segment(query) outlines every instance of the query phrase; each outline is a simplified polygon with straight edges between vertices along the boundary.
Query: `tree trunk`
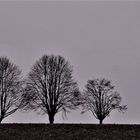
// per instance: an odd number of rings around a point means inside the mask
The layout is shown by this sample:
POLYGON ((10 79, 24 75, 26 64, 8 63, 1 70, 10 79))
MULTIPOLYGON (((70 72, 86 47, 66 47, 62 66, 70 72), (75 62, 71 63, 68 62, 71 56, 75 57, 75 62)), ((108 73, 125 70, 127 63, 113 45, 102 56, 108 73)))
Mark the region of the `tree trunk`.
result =
POLYGON ((0 117, 0 125, 1 123, 3 119, 4 118, 0 117))
POLYGON ((49 116, 49 120, 50 124, 53 124, 54 122, 54 115, 50 114, 49 116))
POLYGON ((99 121, 99 124, 102 124, 103 122, 103 120, 101 118, 99 121))

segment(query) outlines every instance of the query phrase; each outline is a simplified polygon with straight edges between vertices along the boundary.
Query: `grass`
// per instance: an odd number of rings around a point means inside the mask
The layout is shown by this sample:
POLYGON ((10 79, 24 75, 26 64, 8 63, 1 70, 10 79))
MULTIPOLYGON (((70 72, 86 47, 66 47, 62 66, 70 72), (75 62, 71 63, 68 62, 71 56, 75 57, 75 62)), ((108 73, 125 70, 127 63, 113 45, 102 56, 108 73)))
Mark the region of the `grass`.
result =
POLYGON ((140 140, 140 125, 120 125, 106 124, 102 125, 90 124, 52 124, 54 125, 46 124, 1 124, 0 127, 0 140, 140 140))

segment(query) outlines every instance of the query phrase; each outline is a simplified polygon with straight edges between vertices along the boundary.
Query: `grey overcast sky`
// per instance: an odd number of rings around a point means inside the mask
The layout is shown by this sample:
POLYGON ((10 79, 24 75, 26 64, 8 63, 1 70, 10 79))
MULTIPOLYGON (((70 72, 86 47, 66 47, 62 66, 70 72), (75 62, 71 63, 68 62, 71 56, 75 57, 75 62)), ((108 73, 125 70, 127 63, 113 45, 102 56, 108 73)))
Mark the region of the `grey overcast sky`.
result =
MULTIPOLYGON (((57 2, 23 2, 0 2, 0 56, 7 56, 16 64, 20 66, 23 71, 23 75, 27 75, 32 65, 44 54, 52 54, 61 55, 71 62, 74 68, 74 77, 78 82, 81 92, 88 79, 95 78, 101 78, 103 77, 112 80, 112 83, 116 86, 116 90, 121 94, 123 103, 128 105, 128 109, 125 114, 121 114, 114 110, 109 117, 105 119, 105 123, 140 123, 140 108, 139 110, 140 102, 140 2, 116 1, 112 2, 108 1, 92 2, 93 1, 85 2, 71 2, 69 1, 65 2, 61 1, 57 2)), ((67 115, 67 119, 62 119, 61 114, 58 114, 55 119, 55 123, 98 123, 98 120, 95 119, 90 112, 83 115, 80 114, 80 110, 76 110, 67 115)), ((39 122, 43 123, 48 121, 47 115, 37 115, 33 112, 24 113, 18 112, 6 118, 3 122, 9 122, 11 123, 16 122, 20 123, 27 122, 39 122)))

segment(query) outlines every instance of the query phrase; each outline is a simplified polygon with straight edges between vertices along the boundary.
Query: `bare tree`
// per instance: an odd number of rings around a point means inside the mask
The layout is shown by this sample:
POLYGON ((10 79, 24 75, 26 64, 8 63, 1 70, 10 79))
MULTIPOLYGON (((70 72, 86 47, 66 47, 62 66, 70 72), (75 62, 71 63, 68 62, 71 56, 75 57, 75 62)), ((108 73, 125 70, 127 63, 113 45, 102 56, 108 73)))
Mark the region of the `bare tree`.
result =
POLYGON ((21 78, 20 76, 21 72, 17 66, 12 63, 11 63, 9 59, 5 57, 0 57, 0 123, 6 117, 12 114, 18 109, 19 109, 21 105, 20 98, 21 93, 22 89, 22 83, 21 78))
POLYGON ((79 92, 78 88, 77 87, 77 83, 73 81, 72 74, 72 67, 63 57, 59 56, 49 55, 51 56, 45 55, 36 62, 28 76, 27 80, 27 84, 25 92, 24 99, 27 104, 26 109, 36 110, 41 111, 43 111, 43 113, 47 113, 49 118, 49 122, 52 123, 54 122, 54 118, 55 114, 61 111, 65 113, 71 109, 75 109, 76 107, 76 97, 78 96, 79 92))
POLYGON ((122 98, 119 93, 115 91, 114 92, 114 87, 111 83, 111 81, 104 79, 95 79, 93 80, 88 80, 88 81, 85 87, 86 87, 86 89, 81 95, 81 100, 83 103, 83 109, 82 113, 89 110, 93 113, 94 117, 99 120, 99 123, 102 124, 103 120, 109 115, 112 110, 116 109, 121 112, 124 112, 127 108, 127 106, 125 105, 120 106, 122 98))

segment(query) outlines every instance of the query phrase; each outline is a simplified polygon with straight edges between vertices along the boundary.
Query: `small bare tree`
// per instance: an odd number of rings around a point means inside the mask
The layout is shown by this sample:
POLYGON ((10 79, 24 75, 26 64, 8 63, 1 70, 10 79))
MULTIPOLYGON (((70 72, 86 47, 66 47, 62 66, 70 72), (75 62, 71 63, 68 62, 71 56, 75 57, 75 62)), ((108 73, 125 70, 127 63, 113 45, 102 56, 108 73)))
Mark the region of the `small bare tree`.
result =
POLYGON ((99 123, 102 124, 103 120, 109 115, 112 110, 116 109, 121 112, 124 112, 127 108, 127 106, 125 105, 121 106, 121 101, 122 99, 119 93, 115 91, 114 92, 114 87, 111 83, 111 81, 104 79, 96 79, 92 80, 88 80, 86 87, 86 89, 81 95, 81 100, 83 103, 83 109, 82 113, 89 110, 93 113, 94 117, 99 120, 99 123))
POLYGON ((50 124, 51 123, 53 123, 55 114, 61 111, 65 112, 65 113, 71 109, 75 109, 76 107, 76 97, 78 96, 79 92, 78 88, 77 87, 77 83, 73 81, 72 74, 72 67, 63 57, 59 56, 49 55, 51 56, 45 55, 36 62, 28 76, 27 81, 27 85, 25 91, 24 99, 27 104, 26 109, 36 110, 41 111, 48 114, 50 124))
POLYGON ((20 99, 22 88, 22 83, 21 78, 20 76, 21 72, 17 66, 12 63, 11 63, 9 59, 5 57, 0 57, 0 123, 6 117, 12 114, 18 109, 20 108, 21 104, 20 99))

